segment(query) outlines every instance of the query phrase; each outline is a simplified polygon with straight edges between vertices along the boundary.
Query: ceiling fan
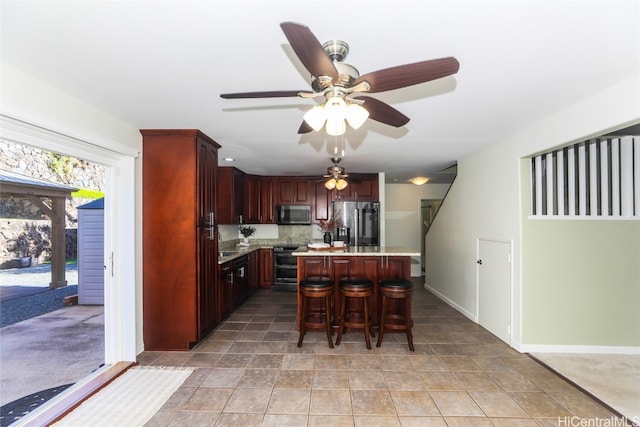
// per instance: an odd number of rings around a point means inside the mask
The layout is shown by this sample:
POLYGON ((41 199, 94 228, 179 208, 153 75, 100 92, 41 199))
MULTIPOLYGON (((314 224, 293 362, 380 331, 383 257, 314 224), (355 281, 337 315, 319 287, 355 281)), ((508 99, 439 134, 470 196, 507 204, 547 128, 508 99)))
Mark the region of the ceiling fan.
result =
POLYGON ((327 174, 324 175, 324 178, 329 178, 325 183, 325 187, 329 190, 338 189, 336 190, 341 190, 347 187, 348 183, 345 179, 349 176, 345 171, 345 168, 338 165, 342 159, 339 157, 332 157, 331 159, 333 166, 327 168, 327 174))
POLYGON ((453 56, 407 64, 374 71, 360 76, 358 70, 352 66, 343 62, 350 48, 346 42, 338 40, 331 40, 321 45, 307 26, 292 22, 282 22, 280 26, 294 51, 302 63, 312 76, 311 85, 313 91, 299 90, 249 92, 220 94, 222 98, 228 99, 285 97, 324 98, 324 104, 315 106, 305 113, 304 120, 298 130, 299 135, 315 130, 319 131, 326 125, 328 135, 342 135, 346 129, 345 121, 354 128, 361 126, 368 118, 395 127, 401 127, 409 121, 408 117, 389 105, 362 93, 378 93, 415 85, 455 74, 459 69, 459 63, 453 56))

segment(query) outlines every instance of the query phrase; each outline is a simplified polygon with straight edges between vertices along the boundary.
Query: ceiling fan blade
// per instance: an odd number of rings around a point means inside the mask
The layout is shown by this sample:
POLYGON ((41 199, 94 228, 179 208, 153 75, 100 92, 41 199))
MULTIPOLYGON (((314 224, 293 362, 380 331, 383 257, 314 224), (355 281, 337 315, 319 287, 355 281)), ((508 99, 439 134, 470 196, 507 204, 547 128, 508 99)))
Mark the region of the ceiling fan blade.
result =
POLYGON ((444 77, 457 73, 459 69, 459 62, 453 57, 442 58, 397 66, 368 73, 361 76, 353 82, 352 87, 366 80, 370 85, 370 93, 382 92, 414 85, 444 77))
POLYGON ((364 96, 355 97, 353 98, 365 101, 362 105, 369 113, 369 118, 376 121, 396 127, 400 127, 406 124, 410 119, 402 113, 389 105, 372 97, 364 96))
POLYGON ((287 97, 298 97, 296 96, 305 97, 301 94, 315 94, 315 92, 305 91, 261 91, 259 92, 254 92, 232 93, 221 94, 220 96, 225 99, 233 99, 256 98, 264 98, 287 97))
POLYGON ((320 43, 307 26, 291 22, 283 22, 280 25, 291 46, 298 57, 307 70, 315 77, 326 76, 331 77, 334 82, 338 80, 339 73, 320 43))
POLYGON ((309 125, 308 125, 306 121, 303 121, 300 126, 297 133, 300 134, 305 134, 310 132, 314 129, 309 125))

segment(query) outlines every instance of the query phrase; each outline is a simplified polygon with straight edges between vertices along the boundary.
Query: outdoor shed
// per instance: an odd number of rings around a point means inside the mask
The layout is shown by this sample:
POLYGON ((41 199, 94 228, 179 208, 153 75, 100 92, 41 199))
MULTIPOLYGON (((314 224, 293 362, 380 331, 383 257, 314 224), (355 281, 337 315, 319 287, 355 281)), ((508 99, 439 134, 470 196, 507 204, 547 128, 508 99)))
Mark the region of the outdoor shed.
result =
POLYGON ((104 274, 105 270, 104 261, 104 197, 78 207, 78 234, 77 238, 78 252, 78 303, 82 305, 104 305, 104 274))

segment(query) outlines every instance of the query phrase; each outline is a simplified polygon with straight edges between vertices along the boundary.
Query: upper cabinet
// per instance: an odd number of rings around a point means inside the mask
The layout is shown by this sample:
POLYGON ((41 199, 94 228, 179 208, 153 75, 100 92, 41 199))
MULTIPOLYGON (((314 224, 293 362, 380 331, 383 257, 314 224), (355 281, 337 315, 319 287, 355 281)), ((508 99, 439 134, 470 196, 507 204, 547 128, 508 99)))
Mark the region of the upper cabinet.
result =
POLYGON ((217 215, 219 224, 235 224, 241 222, 241 215, 243 215, 243 196, 244 172, 234 167, 218 167, 217 215))
POLYGON ((313 201, 312 183, 318 178, 281 176, 276 178, 275 195, 275 205, 294 205, 298 204, 303 205, 311 205, 313 201))
POLYGON ((249 224, 262 223, 261 202, 261 183, 260 176, 246 174, 244 178, 243 188, 242 221, 249 224))
POLYGON ((344 190, 338 191, 332 191, 333 196, 333 200, 354 201, 379 201, 378 178, 378 174, 358 173, 353 173, 347 178, 348 186, 344 190))
POLYGON ((260 176, 260 224, 275 224, 275 214, 274 191, 276 178, 269 176, 260 176))

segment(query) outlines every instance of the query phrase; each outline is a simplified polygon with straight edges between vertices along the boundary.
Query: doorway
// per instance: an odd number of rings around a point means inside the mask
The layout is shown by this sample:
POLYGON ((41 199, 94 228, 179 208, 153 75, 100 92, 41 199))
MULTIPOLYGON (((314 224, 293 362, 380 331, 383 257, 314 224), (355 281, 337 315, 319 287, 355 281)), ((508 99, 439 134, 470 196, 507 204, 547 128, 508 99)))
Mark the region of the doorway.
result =
POLYGON ((511 290, 512 283, 511 262, 511 242, 506 240, 478 239, 477 260, 477 293, 478 297, 477 320, 479 324, 508 344, 511 344, 511 325, 512 321, 511 290))
POLYGON ((425 237, 442 203, 443 199, 421 199, 421 272, 423 276, 425 273, 425 237))

